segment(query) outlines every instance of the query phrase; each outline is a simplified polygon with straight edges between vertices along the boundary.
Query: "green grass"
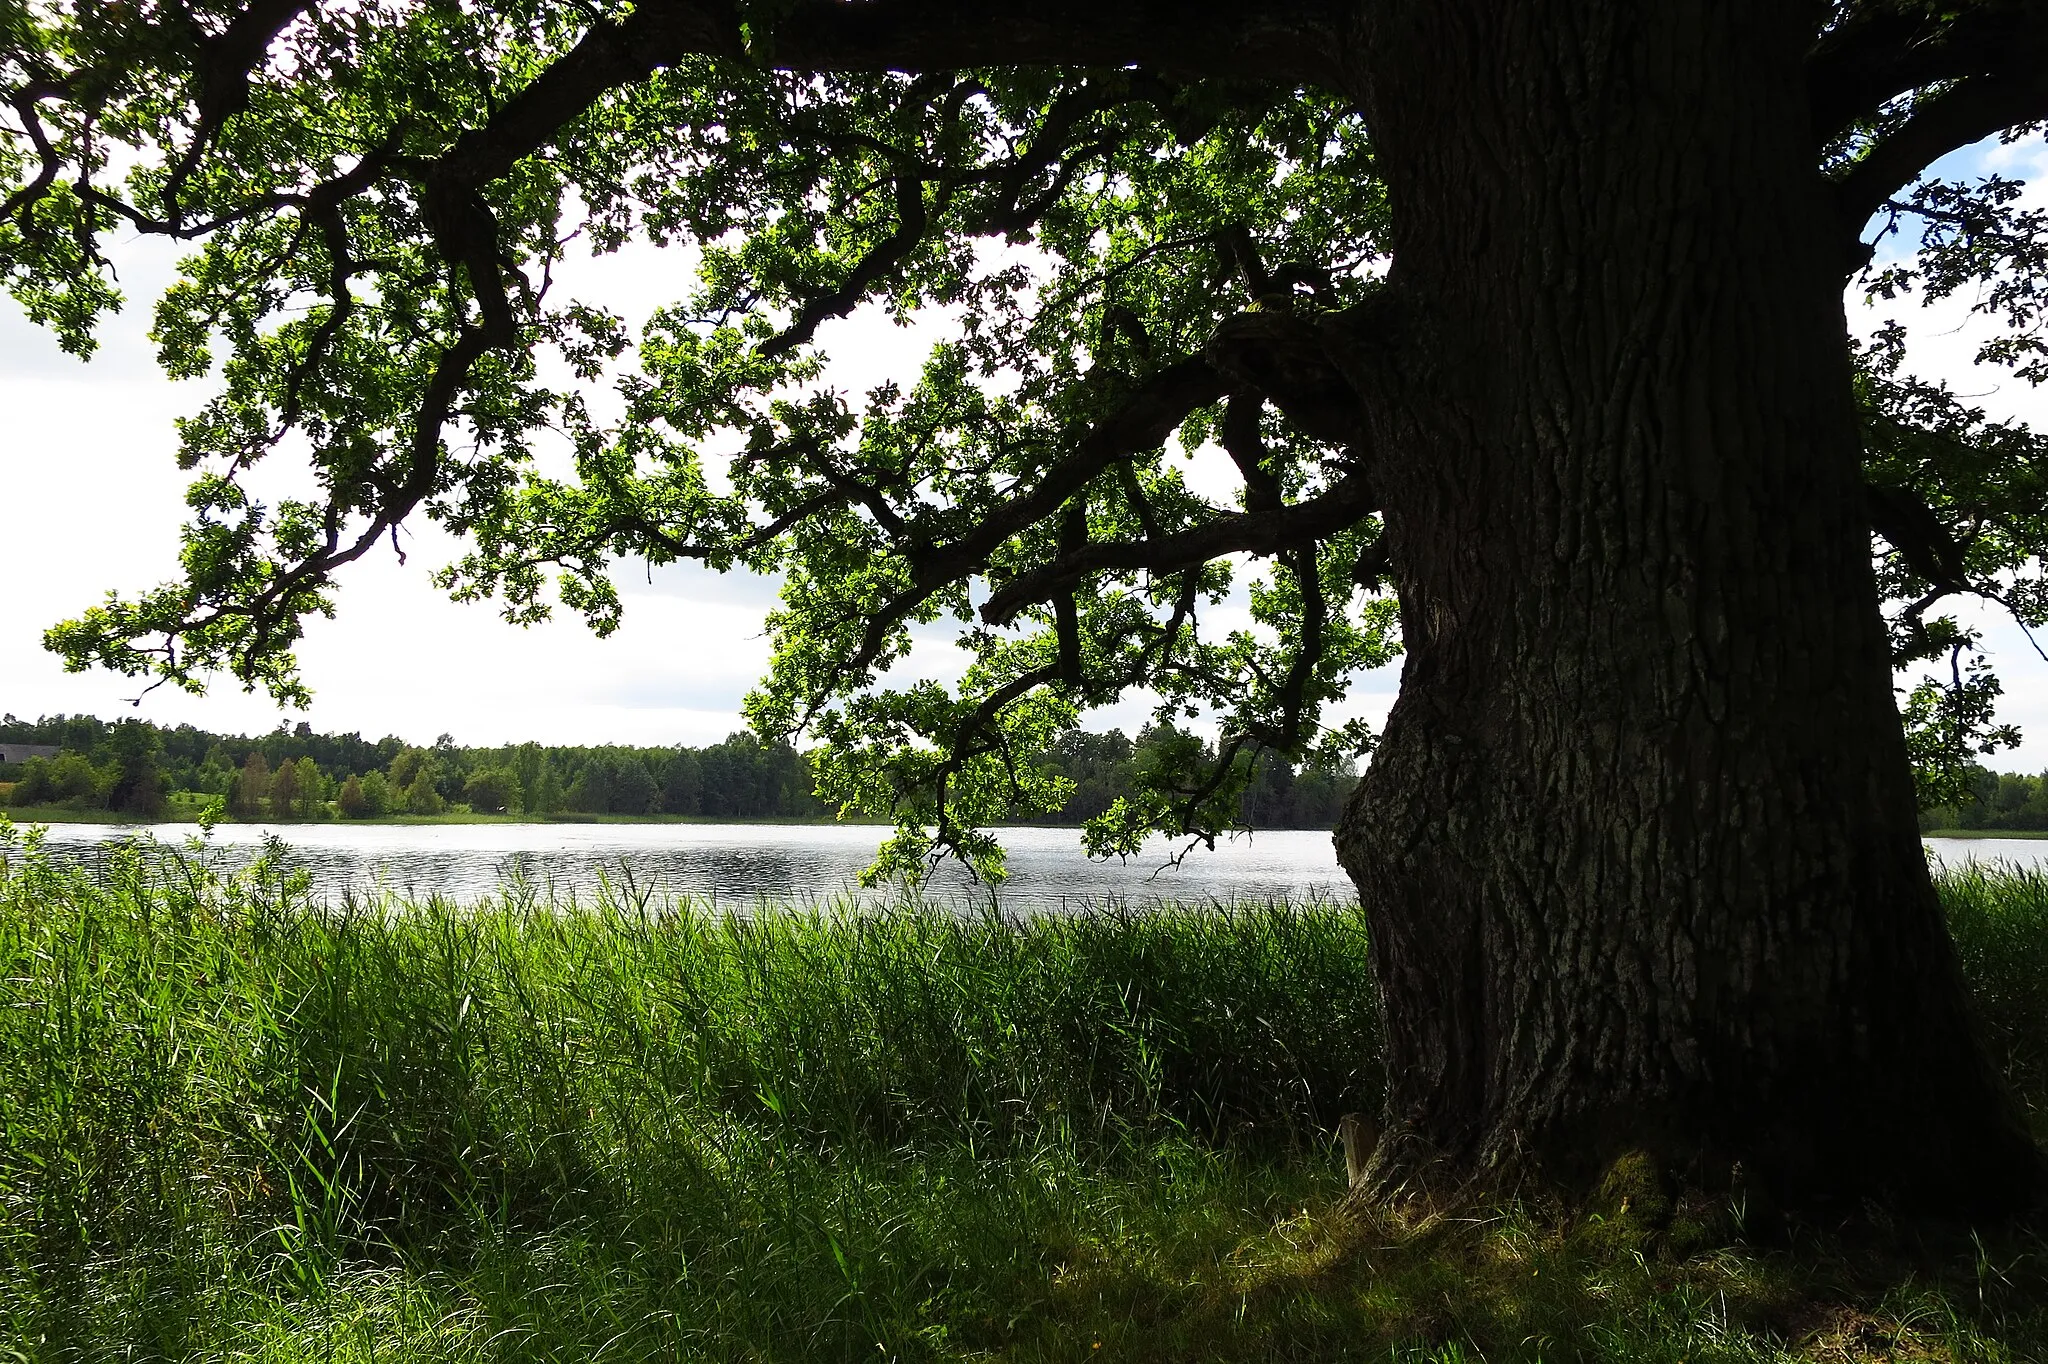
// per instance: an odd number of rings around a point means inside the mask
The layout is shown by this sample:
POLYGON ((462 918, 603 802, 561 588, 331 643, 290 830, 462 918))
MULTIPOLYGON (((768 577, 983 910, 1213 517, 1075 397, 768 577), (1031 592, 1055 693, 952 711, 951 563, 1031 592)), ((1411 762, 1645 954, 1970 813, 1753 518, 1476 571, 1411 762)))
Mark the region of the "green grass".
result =
MULTIPOLYGON (((2027 1359, 2048 1357, 2048 1246, 2016 1235, 1872 1250, 1827 1240, 1695 1250, 1600 1236, 1530 1208, 1412 1225, 1345 1213, 1333 1120, 1376 1096, 1373 1005, 1360 913, 1346 905, 1264 906, 1016 921, 956 918, 924 908, 714 915, 700 907, 623 902, 309 905, 303 884, 269 863, 236 877, 136 850, 95 880, 28 850, 0 869, 0 1359, 1521 1360, 2027 1359)), ((2038 1101, 2048 1023, 2048 879, 1969 871, 1944 884, 1968 967, 2007 1067, 2038 1101)))
POLYGON ((131 813, 93 807, 81 808, 68 804, 53 804, 0 807, 0 812, 19 825, 63 823, 123 824, 193 822, 198 818, 204 803, 186 798, 181 794, 170 799, 163 814, 153 819, 143 819, 131 813))

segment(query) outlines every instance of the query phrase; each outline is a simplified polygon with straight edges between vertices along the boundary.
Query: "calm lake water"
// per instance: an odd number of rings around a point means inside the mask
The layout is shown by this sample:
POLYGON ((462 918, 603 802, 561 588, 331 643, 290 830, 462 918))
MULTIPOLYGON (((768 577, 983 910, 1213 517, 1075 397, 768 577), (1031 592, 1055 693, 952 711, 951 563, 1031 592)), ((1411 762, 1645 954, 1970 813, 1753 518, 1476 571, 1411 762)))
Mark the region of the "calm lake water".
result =
MULTIPOLYGON (((524 878, 542 898, 591 897, 604 877, 616 888, 652 888, 656 896, 687 896, 746 906, 762 900, 808 902, 857 892, 857 877, 889 830, 878 826, 738 824, 521 824, 398 826, 319 824, 276 826, 222 824, 212 834, 213 853, 229 866, 243 865, 259 852, 265 835, 276 833, 329 900, 346 890, 386 890, 413 899, 438 894, 465 901, 497 890, 510 879, 524 878)), ((1266 831, 1190 852, 1179 867, 1167 865, 1173 846, 1161 840, 1127 863, 1090 861, 1081 850, 1078 829, 1032 827, 1003 830, 1011 874, 999 893, 1001 905, 1034 909, 1079 909, 1113 900, 1138 907, 1161 899, 1199 902, 1352 897, 1352 888, 1337 864, 1328 832, 1266 831)), ((64 860, 96 861, 111 842, 143 832, 172 847, 200 832, 194 825, 123 826, 60 824, 49 826, 45 846, 64 860)), ((955 862, 942 866, 927 889, 928 897, 966 906, 989 901, 955 862)))
POLYGON ((1939 838, 1923 840, 1937 860, 1945 865, 1956 866, 1971 860, 1987 863, 2004 862, 2028 868, 2048 867, 2048 839, 1998 838, 1939 838))
MULTIPOLYGON (((744 906, 763 900, 804 903, 857 892, 856 878, 887 831, 877 826, 738 824, 524 824, 397 826, 310 824, 288 826, 220 825, 211 837, 212 854, 231 867, 247 863, 271 833, 284 839, 319 891, 331 900, 347 889, 471 900, 522 877, 543 898, 592 897, 604 879, 621 891, 652 889, 656 897, 686 896, 744 906)), ((1032 827, 1004 830, 1012 877, 1000 890, 1000 904, 1018 909, 1077 909, 1112 901, 1137 906, 1164 900, 1200 902, 1353 897, 1326 832, 1265 831, 1193 850, 1178 867, 1167 864, 1173 845, 1158 840, 1130 862, 1095 862, 1082 853, 1077 829, 1032 827)), ((65 860, 96 862, 109 843, 143 832, 174 848, 200 831, 194 825, 157 825, 146 829, 90 824, 49 825, 45 846, 65 860)), ((2048 839, 1934 839, 1926 844, 1940 862, 1953 866, 1969 860, 2048 864, 2048 839)), ((957 864, 948 863, 927 889, 929 897, 965 906, 988 901, 988 890, 974 886, 957 864)))

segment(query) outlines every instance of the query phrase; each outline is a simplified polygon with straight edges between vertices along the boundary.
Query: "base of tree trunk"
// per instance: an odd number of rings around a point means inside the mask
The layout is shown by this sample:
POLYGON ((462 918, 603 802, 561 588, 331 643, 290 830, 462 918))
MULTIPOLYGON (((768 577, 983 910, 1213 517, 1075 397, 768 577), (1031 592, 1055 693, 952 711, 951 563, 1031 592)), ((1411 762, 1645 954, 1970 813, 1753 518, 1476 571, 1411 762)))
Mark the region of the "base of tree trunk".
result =
POLYGON ((1773 1178, 1738 1160, 1692 1152, 1678 1159, 1640 1148, 1627 1150, 1597 1168, 1576 1160, 1567 1163, 1570 1179, 1559 1179, 1556 1166, 1533 1159, 1500 1162, 1481 1170, 1436 1148, 1412 1130, 1386 1132, 1371 1148, 1360 1148, 1343 1206, 1356 1212, 1398 1210, 1406 1217, 1452 1215, 1516 1204, 1553 1207, 1560 1215, 1606 1225, 1619 1250, 1667 1244, 1679 1250, 1735 1236, 1769 1242, 1811 1218, 1838 1229, 1843 1224, 1889 1227, 1898 1216, 1941 1225, 2028 1222, 2048 1213, 2048 1162, 2031 1142, 2018 1142, 1962 1179, 1936 1168, 1887 1167, 1886 1180, 1855 1195, 1839 1180, 1816 1182, 1782 1170, 1773 1178))

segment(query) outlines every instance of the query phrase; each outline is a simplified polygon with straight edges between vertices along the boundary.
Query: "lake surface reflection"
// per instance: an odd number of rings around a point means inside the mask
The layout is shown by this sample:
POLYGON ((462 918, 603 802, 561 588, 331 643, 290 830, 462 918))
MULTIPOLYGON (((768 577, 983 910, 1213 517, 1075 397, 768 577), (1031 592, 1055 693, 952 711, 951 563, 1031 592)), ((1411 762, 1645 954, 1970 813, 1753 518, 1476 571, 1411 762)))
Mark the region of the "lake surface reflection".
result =
MULTIPOLYGON (((231 868, 254 859, 268 834, 283 838, 320 893, 332 901, 348 890, 472 900, 522 878, 541 900, 594 897, 604 879, 620 892, 652 891, 656 899, 685 896, 743 907, 762 901, 804 903, 855 893, 870 901, 894 899, 895 891, 858 892, 857 877, 888 830, 877 826, 740 824, 240 825, 219 825, 211 836, 212 855, 231 868)), ((1112 901, 1138 907, 1164 900, 1196 902, 1354 897, 1353 889, 1336 861, 1329 833, 1268 830, 1191 851, 1178 867, 1167 864, 1174 845, 1159 839, 1130 862, 1096 862, 1082 854, 1077 829, 1022 827, 1002 831, 1012 875, 999 892, 1001 905, 1023 909, 1080 909, 1112 901)), ((174 847, 200 832, 195 825, 125 826, 58 824, 47 827, 46 847, 63 860, 93 864, 115 842, 142 833, 174 847)), ((1933 839, 1926 843, 1938 862, 1952 866, 1968 861, 2048 865, 2048 839, 1933 839)), ((928 898, 964 907, 988 903, 988 888, 975 886, 956 862, 942 865, 926 892, 928 898)))
MULTIPOLYGON (((412 899, 438 894, 460 901, 495 892, 508 880, 524 879, 542 900, 593 897, 603 877, 616 889, 652 889, 656 897, 686 896, 744 907, 762 900, 804 903, 857 892, 857 877, 889 830, 878 826, 739 824, 514 824, 401 826, 326 824, 278 826, 223 824, 214 829, 210 846, 226 866, 244 865, 259 853, 266 834, 282 838, 323 895, 333 901, 345 890, 384 890, 412 899)), ((1203 902, 1352 897, 1353 889, 1337 863, 1328 832, 1264 831, 1191 851, 1177 868, 1167 864, 1174 845, 1160 840, 1126 863, 1092 861, 1083 854, 1076 829, 1031 827, 1002 830, 1012 875, 999 891, 1002 906, 1031 909, 1079 909, 1112 901, 1138 906, 1163 900, 1203 902)), ((114 842, 143 832, 172 847, 200 831, 192 825, 123 826, 60 824, 48 826, 45 847, 64 860, 92 863, 114 842)), ((957 863, 947 863, 927 886, 926 897, 964 907, 988 903, 988 889, 975 886, 957 863)), ((894 891, 865 892, 868 900, 894 899, 894 891)))
POLYGON ((2029 869, 2048 869, 2048 839, 2012 838, 1936 838, 1923 841, 1941 865, 1954 867, 1970 861, 1989 864, 2002 862, 2029 869))

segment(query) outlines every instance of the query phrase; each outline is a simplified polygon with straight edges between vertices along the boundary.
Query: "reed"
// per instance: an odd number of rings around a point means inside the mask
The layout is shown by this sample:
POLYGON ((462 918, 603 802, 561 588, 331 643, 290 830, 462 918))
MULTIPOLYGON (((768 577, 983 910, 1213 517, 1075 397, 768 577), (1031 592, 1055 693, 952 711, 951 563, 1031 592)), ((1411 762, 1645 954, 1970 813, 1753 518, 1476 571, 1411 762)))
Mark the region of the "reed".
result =
MULTIPOLYGON (((128 847, 95 874, 60 867, 0 830, 0 1349, 28 1359, 591 1359, 1768 1358, 1847 1329, 1968 1352, 2036 1348, 2047 1338, 2032 1247, 2000 1243, 1903 1273, 1771 1249, 1595 1251, 1527 1209, 1457 1224, 1383 1225, 1342 1213, 1336 1117, 1376 1099, 1375 1019, 1362 916, 1349 904, 1207 906, 1011 919, 906 903, 882 913, 842 904, 738 914, 608 886, 586 901, 546 901, 518 884, 477 905, 366 899, 319 905, 278 854, 229 876, 201 848, 128 847)), ((1967 967, 2012 1074, 2038 1095, 2048 1018, 2048 881, 1972 871, 1944 882, 1967 967)))

